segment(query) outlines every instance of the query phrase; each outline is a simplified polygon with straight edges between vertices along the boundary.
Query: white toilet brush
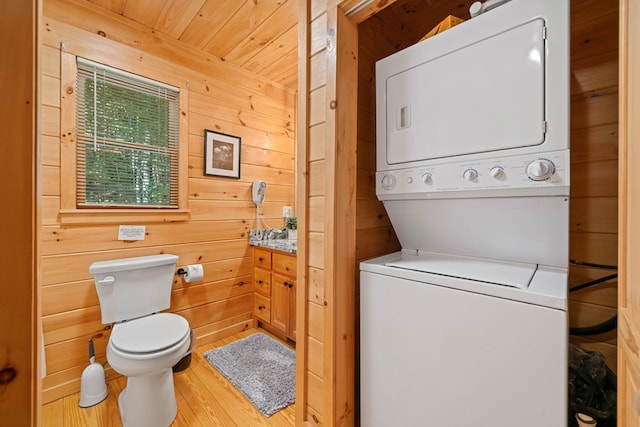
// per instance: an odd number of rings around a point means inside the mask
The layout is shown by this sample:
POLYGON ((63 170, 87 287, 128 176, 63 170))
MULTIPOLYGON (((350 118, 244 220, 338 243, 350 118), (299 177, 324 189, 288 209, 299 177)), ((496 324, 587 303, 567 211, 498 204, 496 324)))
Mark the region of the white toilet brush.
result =
POLYGON ((81 385, 79 406, 84 408, 96 405, 105 399, 108 393, 107 390, 105 374, 103 366, 99 363, 95 363, 95 353, 92 338, 89 338, 89 358, 90 364, 84 370, 81 379, 81 385))

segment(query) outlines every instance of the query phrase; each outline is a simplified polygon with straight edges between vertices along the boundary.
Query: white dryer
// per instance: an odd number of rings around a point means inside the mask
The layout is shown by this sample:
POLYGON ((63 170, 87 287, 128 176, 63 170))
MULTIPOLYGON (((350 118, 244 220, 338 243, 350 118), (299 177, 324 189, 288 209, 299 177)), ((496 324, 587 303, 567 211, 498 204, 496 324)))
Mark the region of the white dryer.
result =
POLYGON ((377 101, 377 196, 384 204, 402 246, 402 251, 361 263, 361 315, 360 322, 361 426, 506 427, 561 427, 567 424, 567 359, 568 337, 567 302, 569 183, 569 4, 567 0, 513 0, 376 63, 377 101))

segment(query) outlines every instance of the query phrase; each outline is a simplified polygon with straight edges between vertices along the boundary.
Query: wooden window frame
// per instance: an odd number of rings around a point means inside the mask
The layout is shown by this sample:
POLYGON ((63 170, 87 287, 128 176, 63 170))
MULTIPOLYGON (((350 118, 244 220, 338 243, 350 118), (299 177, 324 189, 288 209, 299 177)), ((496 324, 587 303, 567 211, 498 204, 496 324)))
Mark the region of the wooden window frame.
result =
MULTIPOLYGON (((190 213, 188 206, 188 119, 186 114, 188 103, 188 84, 184 83, 166 82, 179 88, 179 123, 178 154, 179 158, 178 187, 178 208, 147 207, 125 208, 77 208, 76 173, 76 106, 77 55, 62 50, 61 63, 61 123, 60 172, 60 203, 59 218, 61 224, 112 223, 126 224, 135 223, 164 222, 184 221, 189 219, 190 213)), ((128 70, 118 66, 117 67, 136 74, 143 74, 145 70, 128 70)), ((155 78, 145 73, 144 77, 155 78)))

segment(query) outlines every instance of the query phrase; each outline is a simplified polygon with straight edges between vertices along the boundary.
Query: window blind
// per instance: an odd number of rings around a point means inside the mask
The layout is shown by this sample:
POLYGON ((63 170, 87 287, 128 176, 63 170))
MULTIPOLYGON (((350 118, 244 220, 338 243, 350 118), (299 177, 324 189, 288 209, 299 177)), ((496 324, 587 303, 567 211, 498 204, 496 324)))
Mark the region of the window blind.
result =
POLYGON ((81 208, 96 207, 130 208, 135 207, 178 207, 178 155, 179 89, 171 86, 78 57, 77 66, 76 115, 76 140, 77 206, 81 208))

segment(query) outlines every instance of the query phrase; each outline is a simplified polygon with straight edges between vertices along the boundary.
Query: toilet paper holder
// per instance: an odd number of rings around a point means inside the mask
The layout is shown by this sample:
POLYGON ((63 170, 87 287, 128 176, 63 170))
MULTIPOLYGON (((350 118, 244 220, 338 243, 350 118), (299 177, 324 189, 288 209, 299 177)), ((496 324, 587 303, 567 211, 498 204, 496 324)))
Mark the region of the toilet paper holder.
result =
POLYGON ((203 280, 204 272, 203 266, 200 264, 194 264, 192 265, 187 265, 183 267, 178 269, 176 273, 182 276, 184 281, 187 283, 189 283, 203 280))

